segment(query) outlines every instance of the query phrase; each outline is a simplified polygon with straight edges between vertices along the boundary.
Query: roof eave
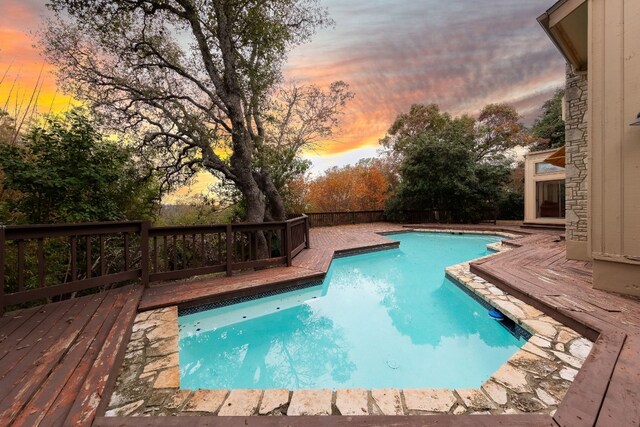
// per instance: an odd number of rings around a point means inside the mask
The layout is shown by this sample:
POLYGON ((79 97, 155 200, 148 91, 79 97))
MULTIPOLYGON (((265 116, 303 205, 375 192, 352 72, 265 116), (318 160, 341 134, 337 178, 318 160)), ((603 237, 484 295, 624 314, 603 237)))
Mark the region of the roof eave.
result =
POLYGON ((552 15, 560 10, 564 6, 568 10, 559 11, 563 14, 561 18, 555 17, 556 25, 565 17, 582 5, 587 0, 560 0, 545 12, 538 17, 537 20, 547 35, 569 64, 571 64, 575 72, 586 72, 586 64, 582 63, 576 56, 570 54, 571 49, 563 45, 558 34, 552 30, 552 15))

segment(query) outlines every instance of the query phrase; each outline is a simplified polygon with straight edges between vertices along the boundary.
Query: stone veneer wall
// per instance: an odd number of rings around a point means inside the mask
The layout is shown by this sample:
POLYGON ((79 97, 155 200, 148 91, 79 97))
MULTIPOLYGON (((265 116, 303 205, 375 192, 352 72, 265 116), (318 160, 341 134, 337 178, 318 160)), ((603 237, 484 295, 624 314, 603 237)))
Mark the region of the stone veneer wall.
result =
POLYGON ((565 106, 566 164, 566 237, 568 241, 581 242, 587 242, 588 238, 587 200, 588 194, 588 165, 587 124, 587 102, 588 90, 586 74, 576 74, 572 72, 571 66, 567 64, 566 79, 565 106))

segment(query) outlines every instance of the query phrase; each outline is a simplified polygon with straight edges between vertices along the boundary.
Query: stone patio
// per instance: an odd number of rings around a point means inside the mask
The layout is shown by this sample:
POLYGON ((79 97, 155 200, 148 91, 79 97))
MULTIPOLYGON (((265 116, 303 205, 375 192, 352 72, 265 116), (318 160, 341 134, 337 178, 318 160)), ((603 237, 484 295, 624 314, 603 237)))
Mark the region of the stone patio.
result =
MULTIPOLYGON (((593 344, 584 337, 471 273, 468 262, 446 268, 446 274, 479 298, 497 308, 512 320, 532 334, 528 342, 518 351, 478 389, 389 389, 375 390, 353 389, 332 391, 326 390, 183 390, 179 389, 178 310, 176 306, 138 314, 122 368, 109 404, 106 416, 151 415, 230 415, 234 416, 267 415, 410 415, 448 413, 459 414, 497 414, 538 413, 553 414, 589 353, 593 344)), ((509 250, 508 246, 499 244, 490 245, 492 250, 509 250)))

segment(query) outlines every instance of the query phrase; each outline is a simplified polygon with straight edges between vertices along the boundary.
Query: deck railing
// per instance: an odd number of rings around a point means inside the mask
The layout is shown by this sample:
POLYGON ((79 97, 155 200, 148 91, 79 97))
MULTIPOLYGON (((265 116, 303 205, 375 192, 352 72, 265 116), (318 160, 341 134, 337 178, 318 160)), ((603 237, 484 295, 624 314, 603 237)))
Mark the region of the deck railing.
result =
MULTIPOLYGON (((368 211, 334 212, 309 212, 305 213, 309 219, 311 227, 332 226, 338 225, 367 223, 387 221, 389 220, 383 210, 372 210, 368 211)), ((419 211, 403 211, 398 213, 397 222, 412 223, 429 223, 450 222, 451 218, 450 212, 439 210, 423 210, 419 211)))
POLYGON ((127 281, 137 281, 146 286, 151 282, 186 278, 206 274, 221 272, 231 275, 235 272, 255 268, 263 268, 276 265, 291 265, 293 258, 309 245, 309 218, 303 216, 280 222, 168 227, 151 227, 148 221, 48 225, 0 226, 0 313, 7 307, 42 300, 48 300, 98 287, 109 287, 127 281))
MULTIPOLYGON (((396 212, 394 218, 388 218, 384 210, 354 211, 328 212, 306 212, 304 215, 308 216, 310 223, 310 227, 317 227, 368 223, 390 221, 390 222, 411 223, 452 223, 452 215, 450 211, 433 209, 429 210, 408 210, 396 212)), ((488 222, 496 224, 499 212, 495 209, 490 209, 483 212, 482 218, 481 222, 488 222)))
POLYGON ((371 211, 333 212, 313 212, 305 213, 309 219, 311 227, 332 226, 338 225, 353 224, 368 223, 384 221, 386 219, 384 210, 373 210, 371 211))

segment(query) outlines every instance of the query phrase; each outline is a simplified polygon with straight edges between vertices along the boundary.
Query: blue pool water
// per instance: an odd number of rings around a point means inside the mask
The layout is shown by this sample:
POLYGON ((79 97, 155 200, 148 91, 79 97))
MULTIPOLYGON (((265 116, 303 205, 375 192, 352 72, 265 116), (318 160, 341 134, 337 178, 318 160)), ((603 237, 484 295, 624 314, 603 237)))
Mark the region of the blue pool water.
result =
POLYGON ((181 387, 187 389, 287 388, 291 390, 326 388, 477 388, 526 341, 514 336, 498 322, 488 317, 486 309, 444 276, 444 267, 486 255, 486 244, 499 241, 498 237, 482 235, 458 235, 415 232, 389 236, 401 242, 400 248, 335 259, 322 285, 186 315, 179 316, 179 351, 181 387))

